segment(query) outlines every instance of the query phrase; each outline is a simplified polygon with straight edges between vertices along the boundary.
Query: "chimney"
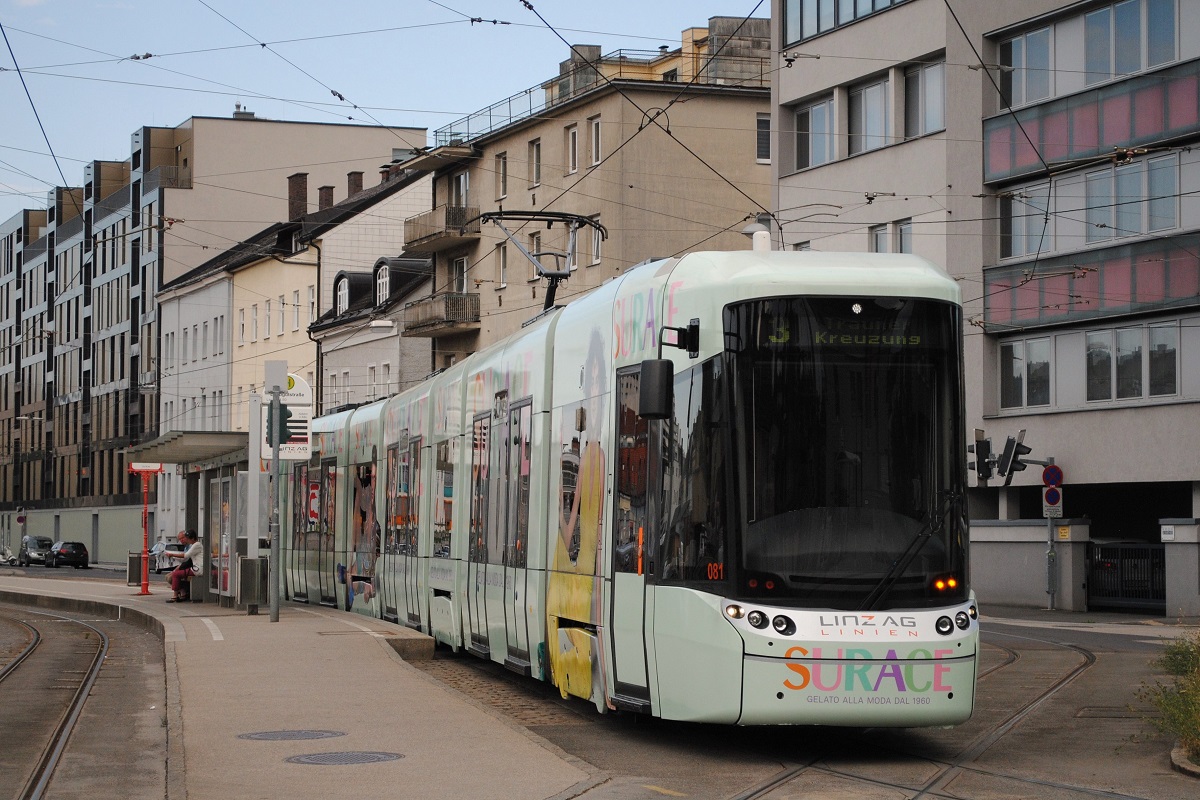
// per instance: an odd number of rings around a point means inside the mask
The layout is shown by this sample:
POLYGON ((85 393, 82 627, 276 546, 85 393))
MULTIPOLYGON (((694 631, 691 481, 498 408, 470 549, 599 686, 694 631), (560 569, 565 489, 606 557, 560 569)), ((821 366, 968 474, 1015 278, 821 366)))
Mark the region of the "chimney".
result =
POLYGON ((390 165, 383 165, 380 169, 380 184, 386 183, 390 178, 391 171, 390 169, 390 165))
POLYGON ((318 210, 325 210, 333 205, 333 186, 326 185, 318 188, 318 210))
POLYGON ((363 171, 350 171, 347 175, 348 196, 352 196, 362 191, 363 187, 363 171))
POLYGON ((294 221, 307 214, 307 173, 299 172, 288 177, 288 221, 294 221))

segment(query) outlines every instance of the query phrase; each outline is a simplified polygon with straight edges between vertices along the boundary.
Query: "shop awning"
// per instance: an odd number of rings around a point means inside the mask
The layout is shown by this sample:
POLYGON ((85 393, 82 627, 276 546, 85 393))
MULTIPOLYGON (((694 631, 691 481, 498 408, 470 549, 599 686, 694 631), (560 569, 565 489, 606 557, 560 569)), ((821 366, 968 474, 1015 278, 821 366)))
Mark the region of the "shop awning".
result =
POLYGON ((192 464, 212 462, 244 453, 248 447, 248 432, 207 431, 168 431, 154 440, 126 448, 127 461, 172 464, 192 464))

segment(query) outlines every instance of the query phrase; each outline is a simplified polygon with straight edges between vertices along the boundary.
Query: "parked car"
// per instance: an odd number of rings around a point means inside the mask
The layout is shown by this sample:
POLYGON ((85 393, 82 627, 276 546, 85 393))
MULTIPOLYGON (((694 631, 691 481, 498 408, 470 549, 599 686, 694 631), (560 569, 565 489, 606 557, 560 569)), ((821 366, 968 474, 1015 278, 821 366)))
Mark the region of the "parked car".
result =
POLYGON ((33 535, 27 535, 22 537, 21 543, 18 554, 18 561, 20 565, 27 567, 34 563, 44 564, 46 553, 52 545, 52 541, 49 537, 33 535))
POLYGON ((164 550, 152 554, 152 562, 156 575, 166 571, 171 571, 181 563, 183 559, 171 558, 166 555, 167 552, 184 553, 185 547, 181 543, 175 542, 165 543, 164 550))
POLYGON ((77 569, 82 568, 90 568, 88 551, 85 545, 79 542, 72 542, 60 541, 52 544, 45 556, 45 566, 56 568, 63 565, 73 566, 77 569))

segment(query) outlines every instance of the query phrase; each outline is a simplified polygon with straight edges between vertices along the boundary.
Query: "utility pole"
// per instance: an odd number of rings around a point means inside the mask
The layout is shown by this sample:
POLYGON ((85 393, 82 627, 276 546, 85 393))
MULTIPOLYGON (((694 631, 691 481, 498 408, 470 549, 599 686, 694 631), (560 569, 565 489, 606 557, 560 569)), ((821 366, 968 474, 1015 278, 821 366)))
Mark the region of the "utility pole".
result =
POLYGON ((266 361, 266 383, 270 388, 269 438, 272 448, 272 454, 269 484, 270 488, 270 512, 269 525, 270 547, 268 561, 268 589, 270 622, 278 622, 280 606, 279 588, 280 578, 280 535, 279 528, 280 516, 279 507, 280 495, 278 485, 281 440, 279 434, 281 415, 281 397, 286 390, 287 378, 287 361, 266 361))

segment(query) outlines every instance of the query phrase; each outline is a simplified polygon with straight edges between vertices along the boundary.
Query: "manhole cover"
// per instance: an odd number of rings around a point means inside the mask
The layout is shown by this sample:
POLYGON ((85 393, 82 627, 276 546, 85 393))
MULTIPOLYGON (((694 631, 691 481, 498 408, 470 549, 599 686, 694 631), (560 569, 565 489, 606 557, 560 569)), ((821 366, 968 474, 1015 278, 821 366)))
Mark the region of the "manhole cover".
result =
POLYGON ((307 740, 332 738, 347 735, 343 732, 327 730, 283 730, 281 731, 271 731, 241 734, 237 738, 245 740, 278 741, 307 740))
POLYGON ((382 752, 333 752, 329 753, 318 753, 295 756, 285 759, 290 763, 317 765, 348 765, 374 763, 389 761, 404 758, 402 754, 382 752))

